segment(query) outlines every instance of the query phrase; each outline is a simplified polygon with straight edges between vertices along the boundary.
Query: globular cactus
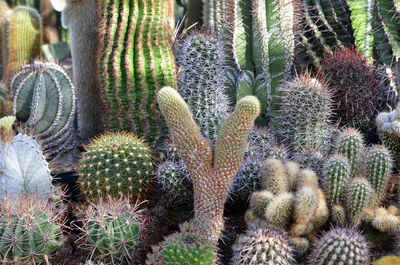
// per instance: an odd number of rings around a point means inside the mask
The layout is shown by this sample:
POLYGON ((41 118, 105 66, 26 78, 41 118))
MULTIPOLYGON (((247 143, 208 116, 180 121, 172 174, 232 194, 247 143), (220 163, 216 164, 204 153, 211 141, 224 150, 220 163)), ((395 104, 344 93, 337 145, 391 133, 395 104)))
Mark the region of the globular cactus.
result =
POLYGON ((83 153, 78 168, 79 180, 82 190, 89 199, 96 200, 107 197, 109 195, 114 198, 118 198, 122 195, 128 197, 133 201, 139 198, 144 200, 152 185, 152 176, 153 164, 152 153, 148 146, 143 140, 132 134, 128 133, 109 133, 92 140, 89 145, 85 146, 86 152, 83 153))
POLYGON ((380 231, 387 232, 387 233, 400 232, 400 218, 398 215, 398 208, 394 206, 387 207, 389 208, 380 207, 375 211, 374 215, 375 215, 371 223, 373 227, 374 227, 380 231))
POLYGON ((325 83, 317 80, 309 75, 302 75, 289 82, 287 82, 280 88, 282 92, 279 114, 276 123, 280 125, 279 133, 284 144, 292 151, 299 151, 303 149, 326 149, 327 141, 330 137, 328 128, 331 116, 331 95, 325 83))
MULTIPOLYGON (((0 187, 0 199, 3 200, 7 197, 11 197, 14 198, 26 194, 37 195, 46 199, 50 197, 53 192, 52 179, 48 165, 48 164, 38 143, 33 139, 27 135, 19 134, 14 137, 13 133, 5 137, 4 133, 8 133, 3 131, 0 143, 0 178, 1 182, 0 187)), ((3 130, 11 130, 11 126, 15 118, 13 117, 5 117, 0 120, 0 132, 3 130)))
POLYGON ((215 246, 207 239, 191 231, 183 231, 181 232, 174 233, 168 236, 158 245, 153 247, 153 253, 148 255, 146 264, 153 265, 175 264, 180 265, 190 264, 199 265, 201 264, 206 265, 214 265, 217 261, 217 254, 215 246))
POLYGON ((175 61, 172 51, 171 37, 172 31, 170 22, 174 14, 170 9, 172 0, 158 0, 150 2, 145 0, 138 1, 105 1, 100 10, 101 19, 98 23, 101 29, 98 53, 98 70, 102 95, 105 106, 105 112, 103 116, 104 128, 108 130, 115 130, 133 131, 139 136, 143 136, 151 145, 156 146, 167 136, 167 128, 156 103, 157 92, 164 86, 177 87, 175 61))
POLYGON ((323 59, 321 71, 327 76, 327 84, 332 94, 334 118, 341 126, 351 126, 360 129, 365 129, 378 113, 377 106, 381 106, 383 100, 383 94, 379 87, 379 81, 377 77, 377 71, 376 67, 368 63, 365 57, 353 49, 341 49, 336 51, 323 59))
POLYGON ((3 79, 6 83, 7 86, 9 86, 12 78, 16 73, 20 71, 23 65, 33 62, 33 60, 40 58, 41 54, 42 36, 42 24, 40 14, 35 9, 24 6, 18 6, 6 14, 6 21, 4 25, 3 42, 4 48, 2 58, 4 66, 3 73, 3 79))
POLYGON ((108 199, 107 202, 101 201, 96 204, 90 204, 86 210, 82 229, 85 234, 85 240, 84 247, 90 251, 90 259, 100 259, 104 262, 112 262, 113 265, 118 262, 131 260, 142 230, 142 222, 140 212, 125 199, 120 198, 119 200, 108 199))
POLYGON ((391 255, 392 256, 385 256, 373 262, 373 265, 393 265, 400 264, 400 258, 399 256, 395 256, 391 255))
POLYGON ((259 115, 260 109, 259 101, 254 96, 248 96, 241 99, 238 103, 233 113, 221 124, 215 146, 214 147, 201 135, 199 127, 196 124, 188 106, 176 90, 165 86, 158 94, 157 101, 170 129, 171 137, 177 149, 180 156, 186 165, 193 183, 194 193, 194 230, 200 234, 209 238, 213 243, 217 242, 223 227, 223 215, 224 205, 234 177, 241 166, 248 137, 253 126, 255 118, 259 115))
POLYGON ((363 216, 363 212, 368 208, 373 201, 375 196, 374 191, 369 182, 364 178, 359 177, 351 180, 348 184, 346 191, 346 208, 350 224, 354 227, 358 226, 362 220, 363 216))
POLYGON ((62 235, 60 224, 56 222, 58 218, 48 203, 34 196, 24 196, 13 198, 1 203, 0 230, 2 236, 0 240, 1 247, 0 252, 0 259, 2 264, 39 264, 43 262, 45 258, 50 258, 55 250, 63 244, 65 240, 62 235))
POLYGON ((309 259, 309 265, 313 264, 326 265, 331 264, 335 265, 344 264, 350 264, 359 265, 370 264, 369 255, 369 248, 366 239, 356 230, 344 228, 334 228, 324 234, 321 238, 317 240, 312 249, 312 252, 309 259))
POLYGON ((353 174, 358 170, 359 157, 364 151, 365 146, 364 145, 364 141, 363 137, 359 131, 355 129, 350 127, 343 130, 338 133, 337 140, 334 147, 335 151, 347 159, 350 167, 350 173, 353 174))
POLYGON ((274 228, 251 226, 247 229, 246 233, 239 236, 233 248, 233 253, 232 264, 236 265, 241 264, 245 265, 250 264, 267 264, 286 265, 295 264, 293 247, 288 237, 282 232, 274 228))
POLYGON ((261 186, 263 189, 271 192, 275 195, 281 193, 289 191, 289 183, 288 178, 286 173, 286 169, 282 161, 278 159, 271 158, 266 160, 263 164, 262 170, 263 176, 261 186))
POLYGON ((46 155, 54 159, 61 156, 75 147, 77 139, 75 126, 76 108, 74 87, 71 80, 63 69, 56 64, 36 61, 33 64, 27 65, 13 77, 10 87, 13 98, 13 111, 18 120, 24 122, 24 128, 29 131, 40 141, 44 148, 46 155))

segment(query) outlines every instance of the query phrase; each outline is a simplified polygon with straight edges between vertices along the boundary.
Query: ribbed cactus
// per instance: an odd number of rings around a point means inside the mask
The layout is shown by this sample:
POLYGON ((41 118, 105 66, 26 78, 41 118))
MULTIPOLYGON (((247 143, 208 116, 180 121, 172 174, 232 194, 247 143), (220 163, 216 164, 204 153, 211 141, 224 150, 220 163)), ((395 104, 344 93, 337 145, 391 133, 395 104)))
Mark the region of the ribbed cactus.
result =
POLYGON ((57 216, 51 208, 49 204, 45 203, 44 201, 32 196, 22 196, 2 203, 0 221, 0 231, 1 235, 0 242, 1 246, 0 253, 0 259, 2 264, 39 264, 43 262, 46 256, 50 258, 54 250, 61 246, 65 241, 62 235, 60 225, 56 223, 57 216))
POLYGON ((288 178, 286 173, 286 169, 282 161, 278 159, 271 158, 266 160, 263 165, 262 170, 263 176, 261 184, 262 188, 271 192, 276 195, 277 194, 289 191, 289 183, 288 178))
POLYGON ((264 227, 250 226, 246 232, 246 233, 239 236, 233 248, 233 253, 232 264, 236 265, 259 264, 267 264, 286 265, 295 264, 294 255, 294 250, 290 241, 284 233, 274 228, 264 227))
POLYGON ((176 90, 166 87, 159 92, 157 100, 160 106, 161 111, 165 118, 171 133, 171 137, 178 150, 179 154, 184 161, 186 165, 193 182, 194 192, 194 208, 195 216, 194 221, 195 225, 194 228, 199 234, 210 238, 212 242, 216 243, 223 227, 223 213, 225 201, 234 177, 241 165, 248 136, 260 111, 260 106, 258 101, 255 97, 249 96, 244 98, 239 101, 234 111, 221 125, 215 147, 212 147, 208 141, 201 135, 199 127, 196 124, 188 106, 176 90))
POLYGON ((90 258, 100 259, 105 262, 110 262, 114 263, 131 260, 134 251, 142 229, 141 225, 141 217, 137 210, 129 204, 129 201, 123 199, 115 200, 110 199, 106 202, 101 201, 96 204, 91 204, 85 212, 85 216, 83 222, 83 230, 85 233, 85 248, 91 251, 90 258))
POLYGON ((86 151, 82 155, 78 171, 80 184, 83 192, 91 199, 96 200, 110 196, 116 198, 123 196, 129 197, 132 201, 136 201, 137 198, 144 199, 152 185, 152 175, 153 166, 152 153, 148 146, 143 140, 132 134, 128 133, 109 133, 92 140, 89 145, 85 146, 86 151))
POLYGON ((350 180, 346 189, 346 208, 350 224, 354 227, 358 226, 362 220, 363 213, 370 205, 374 199, 374 191, 369 182, 365 178, 360 177, 350 180))
POLYGON ((156 95, 158 90, 165 86, 176 87, 175 61, 172 53, 170 20, 172 19, 169 1, 155 0, 125 1, 120 0, 116 1, 105 1, 100 12, 102 17, 100 23, 101 33, 98 54, 98 70, 100 77, 100 85, 105 106, 105 112, 103 118, 105 130, 127 130, 135 132, 139 136, 144 136, 149 143, 155 146, 167 135, 167 128, 156 105, 156 95))
POLYGON ((331 116, 331 95, 325 83, 319 81, 309 75, 300 75, 291 82, 287 82, 280 88, 282 92, 279 116, 276 123, 280 125, 279 132, 284 143, 290 150, 297 151, 304 149, 325 149, 328 138, 330 137, 328 127, 331 116))
POLYGON ((6 85, 2 82, 0 80, 0 116, 3 116, 5 113, 7 101, 7 92, 6 85))
POLYGON ((335 151, 347 159, 350 167, 350 174, 354 174, 358 168, 359 157, 364 151, 365 146, 364 145, 364 141, 363 137, 358 130, 350 127, 340 131, 336 139, 337 140, 334 147, 335 151))
POLYGON ((6 48, 7 46, 4 38, 6 37, 4 33, 4 27, 6 20, 6 15, 10 10, 10 8, 5 0, 0 0, 0 80, 2 79, 3 75, 4 69, 6 66, 6 61, 4 58, 5 54, 3 54, 7 51, 6 48))
POLYGON ((33 60, 41 56, 42 34, 42 24, 40 15, 35 9, 24 6, 19 6, 7 13, 6 20, 4 27, 3 43, 4 47, 2 59, 4 63, 3 77, 7 85, 9 85, 14 75, 19 72, 24 64, 33 62, 33 60))
POLYGON ((394 206, 387 207, 389 208, 380 207, 375 211, 375 215, 371 223, 373 227, 374 227, 380 231, 386 232, 388 233, 399 232, 400 230, 400 216, 398 216, 398 212, 399 212, 398 208, 394 206))
POLYGON ((326 265, 331 264, 335 265, 344 264, 350 264, 359 265, 370 264, 369 257, 369 249, 365 238, 357 230, 342 228, 333 228, 322 236, 314 245, 309 261, 309 264, 313 264, 326 265))
POLYGON ((385 256, 373 262, 373 265, 391 265, 400 264, 400 258, 399 256, 395 256, 391 255, 389 256, 385 256))
MULTIPOLYGON (((53 192, 53 187, 51 183, 52 179, 47 162, 38 143, 30 137, 19 133, 16 137, 11 136, 11 142, 4 142, 0 141, 0 178, 1 182, 0 187, 0 199, 3 200, 6 196, 16 197, 22 194, 36 194, 45 198, 50 197, 53 192)), ((8 117, 0 119, 0 124, 4 122, 8 117)), ((0 131, 3 130, 0 125, 0 131)), ((11 121, 8 126, 12 125, 11 121)))
POLYGON ((71 80, 63 69, 59 65, 51 63, 44 63, 36 60, 33 64, 27 65, 13 77, 10 87, 13 98, 13 111, 18 120, 24 122, 24 127, 33 134, 35 138, 39 139, 47 155, 54 158, 59 157, 74 148, 76 143, 76 133, 75 124, 76 108, 74 87, 71 80))

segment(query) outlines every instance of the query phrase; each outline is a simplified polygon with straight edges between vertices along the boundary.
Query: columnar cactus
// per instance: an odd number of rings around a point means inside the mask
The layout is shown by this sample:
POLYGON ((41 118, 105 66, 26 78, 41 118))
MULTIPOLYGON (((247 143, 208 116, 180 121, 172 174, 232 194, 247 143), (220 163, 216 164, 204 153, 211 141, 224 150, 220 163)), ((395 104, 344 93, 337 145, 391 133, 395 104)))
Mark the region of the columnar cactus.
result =
POLYGON ((233 253, 232 264, 237 265, 241 264, 245 265, 250 264, 265 264, 288 265, 295 263, 294 256, 294 250, 288 238, 280 231, 274 228, 264 227, 250 226, 246 232, 246 233, 239 236, 233 248, 233 253))
POLYGON ((85 146, 86 152, 83 153, 78 170, 79 178, 82 190, 90 199, 95 200, 109 196, 116 198, 123 196, 129 197, 132 201, 136 201, 137 198, 144 199, 152 185, 152 172, 153 168, 152 153, 148 146, 143 140, 132 134, 126 133, 109 133, 92 140, 89 145, 85 146))
POLYGON ((24 122, 25 129, 31 132, 42 144, 47 155, 54 158, 59 157, 74 148, 76 141, 75 118, 76 114, 75 95, 74 87, 71 80, 63 69, 58 65, 51 63, 44 63, 36 60, 33 64, 27 65, 13 77, 10 87, 13 98, 13 111, 18 120, 24 122))
POLYGON ((173 88, 165 87, 158 94, 157 100, 171 132, 171 137, 187 167, 193 182, 194 192, 194 201, 195 223, 194 230, 200 234, 210 238, 213 243, 217 242, 223 227, 223 213, 225 201, 232 183, 233 179, 241 165, 248 136, 259 113, 260 107, 258 100, 254 97, 250 96, 244 98, 239 101, 233 113, 221 125, 214 149, 210 144, 201 134, 198 126, 197 126, 187 105, 179 94, 173 88), (212 184, 212 188, 208 187, 212 184))
POLYGON ((56 223, 57 217, 51 208, 49 204, 33 196, 16 197, 1 204, 0 229, 1 234, 0 243, 2 247, 0 250, 1 263, 6 264, 39 264, 43 262, 46 256, 50 258, 54 250, 61 246, 65 241, 62 235, 60 225, 56 223))
POLYGON ((325 265, 332 264, 336 265, 343 264, 352 264, 357 265, 370 264, 369 257, 369 249, 365 238, 358 232, 356 230, 343 228, 335 228, 324 234, 316 243, 315 242, 309 261, 309 265, 314 264, 325 265))
POLYGON ((3 75, 4 68, 6 67, 6 62, 4 58, 4 52, 6 52, 6 43, 4 39, 5 38, 4 31, 4 27, 6 20, 6 15, 10 10, 10 8, 5 0, 0 0, 0 80, 2 79, 3 75))
MULTIPOLYGON (((0 116, 3 116, 5 113, 7 100, 6 99, 7 95, 7 91, 6 86, 3 82, 0 81, 0 116)), ((1 72, 1 68, 0 70, 1 72)))
POLYGON ((364 178, 359 177, 351 180, 348 184, 346 192, 347 197, 346 200, 346 208, 349 220, 351 225, 355 227, 361 223, 363 217, 363 213, 370 205, 374 199, 374 191, 369 182, 364 178))
POLYGON ((336 141, 334 149, 341 155, 346 158, 349 164, 350 168, 350 174, 354 174, 357 170, 359 161, 359 157, 364 151, 365 146, 364 145, 364 140, 362 136, 359 131, 355 129, 350 127, 343 130, 339 132, 336 141))
POLYGON ((102 95, 105 105, 105 112, 103 118, 105 130, 127 130, 135 132, 139 136, 144 136, 150 144, 157 146, 167 133, 167 128, 156 105, 156 95, 158 90, 165 86, 170 86, 176 88, 176 78, 175 61, 172 53, 170 20, 171 20, 170 0, 155 0, 125 1, 120 0, 116 1, 105 1, 100 11, 101 17, 100 25, 101 31, 98 56, 98 70, 102 95))
POLYGON ((101 259, 102 261, 116 263, 125 260, 129 261, 138 241, 142 227, 140 214, 135 207, 131 206, 127 200, 123 199, 116 200, 110 199, 106 202, 101 201, 96 204, 91 204, 85 212, 85 216, 83 222, 83 230, 85 233, 85 247, 91 251, 90 258, 101 259))

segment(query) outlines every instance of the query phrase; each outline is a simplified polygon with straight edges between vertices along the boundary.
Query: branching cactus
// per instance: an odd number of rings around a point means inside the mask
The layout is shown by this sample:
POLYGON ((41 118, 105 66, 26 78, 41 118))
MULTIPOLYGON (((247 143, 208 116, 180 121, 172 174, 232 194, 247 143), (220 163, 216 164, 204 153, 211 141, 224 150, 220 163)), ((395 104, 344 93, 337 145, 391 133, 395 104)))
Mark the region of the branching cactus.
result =
POLYGON ((123 196, 129 197, 133 201, 139 198, 143 200, 146 196, 152 186, 152 176, 153 164, 151 151, 147 144, 143 140, 132 134, 126 133, 109 133, 92 140, 89 145, 85 146, 86 151, 82 156, 78 171, 80 183, 83 191, 88 198, 95 200, 109 196, 116 198, 123 196))
POLYGON ((366 239, 356 230, 344 228, 335 228, 324 234, 314 245, 309 260, 309 264, 316 264, 325 265, 332 264, 336 265, 343 264, 353 264, 355 265, 370 264, 369 255, 369 248, 366 239))
POLYGON ((2 58, 5 66, 3 74, 6 84, 9 85, 14 75, 21 70, 22 66, 33 61, 41 56, 42 34, 42 24, 40 15, 35 9, 24 6, 19 6, 7 13, 3 37, 4 49, 2 58))
POLYGON ((152 145, 157 146, 167 134, 167 128, 157 107, 156 100, 157 91, 166 86, 177 87, 175 61, 172 51, 170 22, 172 13, 169 7, 171 0, 157 0, 149 1, 145 0, 135 1, 117 0, 119 1, 105 1, 100 11, 101 15, 100 27, 101 31, 98 53, 98 71, 105 108, 103 119, 105 130, 115 130, 133 131, 139 136, 143 136, 152 145))
POLYGON ((208 237, 214 243, 218 242, 223 226, 223 215, 224 205, 234 177, 241 165, 248 136, 254 124, 255 118, 259 115, 260 107, 258 100, 254 97, 250 96, 244 98, 239 101, 234 112, 221 125, 214 149, 210 144, 201 134, 187 105, 177 91, 168 87, 164 87, 158 94, 157 100, 171 132, 171 137, 187 167, 193 182, 194 192, 194 209, 195 213, 194 226, 194 230, 201 235, 208 237))
POLYGON ((232 264, 236 265, 265 264, 273 264, 286 265, 295 264, 294 255, 294 249, 288 237, 282 232, 276 229, 267 227, 250 226, 246 232, 246 233, 239 236, 233 248, 233 253, 232 264))

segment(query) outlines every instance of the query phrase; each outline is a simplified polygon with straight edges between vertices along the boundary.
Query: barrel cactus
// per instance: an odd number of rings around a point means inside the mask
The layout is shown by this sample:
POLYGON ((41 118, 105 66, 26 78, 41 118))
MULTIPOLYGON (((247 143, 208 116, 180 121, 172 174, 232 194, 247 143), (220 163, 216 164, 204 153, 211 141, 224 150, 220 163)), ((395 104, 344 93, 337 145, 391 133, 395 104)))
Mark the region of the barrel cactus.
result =
POLYGON ((18 120, 24 122, 24 128, 32 133, 40 142, 44 148, 46 155, 54 159, 73 149, 76 144, 75 115, 76 115, 75 94, 74 87, 71 80, 63 69, 57 64, 35 61, 33 64, 25 65, 22 70, 15 75, 12 80, 10 86, 14 102, 13 107, 14 113, 18 120))
POLYGON ((152 153, 148 146, 143 140, 132 134, 122 133, 109 133, 92 140, 89 145, 85 146, 86 152, 83 153, 78 170, 79 180, 82 190, 89 199, 96 200, 102 197, 104 198, 108 195, 116 198, 122 195, 129 197, 133 202, 138 198, 144 199, 152 186, 152 176, 153 166, 152 153))

